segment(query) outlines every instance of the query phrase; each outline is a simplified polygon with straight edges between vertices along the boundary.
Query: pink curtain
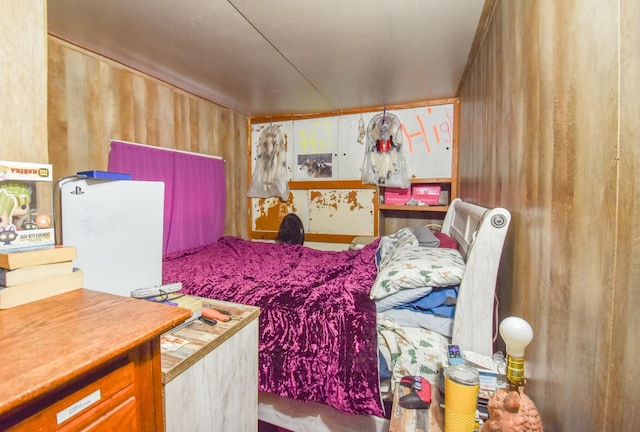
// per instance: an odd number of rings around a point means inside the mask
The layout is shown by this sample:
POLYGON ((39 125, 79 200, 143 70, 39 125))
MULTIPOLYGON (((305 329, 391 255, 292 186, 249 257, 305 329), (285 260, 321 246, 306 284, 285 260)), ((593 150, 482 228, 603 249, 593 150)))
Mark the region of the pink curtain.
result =
MULTIPOLYGON (((111 141, 108 167, 109 171, 132 174, 133 180, 160 181, 165 182, 164 225, 163 256, 170 253, 214 242, 223 236, 226 208, 225 162, 219 158, 116 141, 111 141)), ((130 221, 134 223, 144 223, 144 221, 130 221)))

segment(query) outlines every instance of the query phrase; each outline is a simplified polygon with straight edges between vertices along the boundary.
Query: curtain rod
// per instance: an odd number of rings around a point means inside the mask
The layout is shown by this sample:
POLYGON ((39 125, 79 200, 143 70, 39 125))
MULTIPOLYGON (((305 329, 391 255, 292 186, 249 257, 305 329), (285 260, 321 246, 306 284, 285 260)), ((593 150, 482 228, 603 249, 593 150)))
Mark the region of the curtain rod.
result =
POLYGON ((205 157, 223 160, 225 162, 222 156, 208 155, 206 154, 193 152, 176 149, 166 148, 146 144, 130 142, 121 140, 112 139, 110 142, 110 147, 112 142, 117 142, 132 145, 162 150, 192 155, 196 156, 205 157))

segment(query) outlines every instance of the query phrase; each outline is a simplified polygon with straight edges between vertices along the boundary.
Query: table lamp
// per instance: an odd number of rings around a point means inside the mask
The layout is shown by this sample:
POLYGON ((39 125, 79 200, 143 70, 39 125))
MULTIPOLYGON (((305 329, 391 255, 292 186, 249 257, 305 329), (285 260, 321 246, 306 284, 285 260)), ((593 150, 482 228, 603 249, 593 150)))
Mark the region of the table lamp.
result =
POLYGON ((488 403, 489 417, 482 427, 481 432, 543 432, 542 420, 532 400, 523 391, 524 381, 524 350, 532 340, 533 334, 532 328, 524 319, 517 317, 509 317, 500 322, 499 331, 506 345, 507 356, 506 377, 509 384, 509 390, 497 389, 491 397, 488 403))
POLYGON ((521 318, 517 317, 508 317, 501 322, 499 328, 500 334, 506 345, 507 358, 506 363, 506 378, 509 383, 510 390, 515 390, 524 385, 524 353, 525 349, 531 341, 533 336, 533 331, 528 322, 521 318))

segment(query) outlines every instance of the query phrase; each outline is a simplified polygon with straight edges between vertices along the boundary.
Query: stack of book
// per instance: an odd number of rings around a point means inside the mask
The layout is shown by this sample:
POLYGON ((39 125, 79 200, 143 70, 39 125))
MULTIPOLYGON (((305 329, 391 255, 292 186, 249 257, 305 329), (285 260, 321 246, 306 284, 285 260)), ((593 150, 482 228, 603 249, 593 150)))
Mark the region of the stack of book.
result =
POLYGON ((73 268, 73 260, 77 257, 76 248, 68 246, 50 247, 30 250, 10 251, 0 253, 0 309, 6 309, 46 298, 83 287, 83 276, 81 270, 73 268))

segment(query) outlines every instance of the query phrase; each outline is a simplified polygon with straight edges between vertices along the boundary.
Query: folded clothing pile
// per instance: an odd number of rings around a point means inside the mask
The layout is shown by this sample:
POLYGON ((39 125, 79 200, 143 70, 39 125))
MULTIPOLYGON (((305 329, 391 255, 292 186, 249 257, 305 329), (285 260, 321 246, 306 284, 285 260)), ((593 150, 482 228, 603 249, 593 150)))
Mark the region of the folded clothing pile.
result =
POLYGON ((415 230, 405 227, 394 234, 382 237, 377 250, 378 275, 372 288, 370 297, 375 300, 377 311, 394 320, 402 327, 419 327, 435 331, 447 337, 451 336, 456 301, 460 282, 464 273, 465 265, 464 260, 457 250, 455 240, 444 234, 432 231, 426 227, 415 230))

